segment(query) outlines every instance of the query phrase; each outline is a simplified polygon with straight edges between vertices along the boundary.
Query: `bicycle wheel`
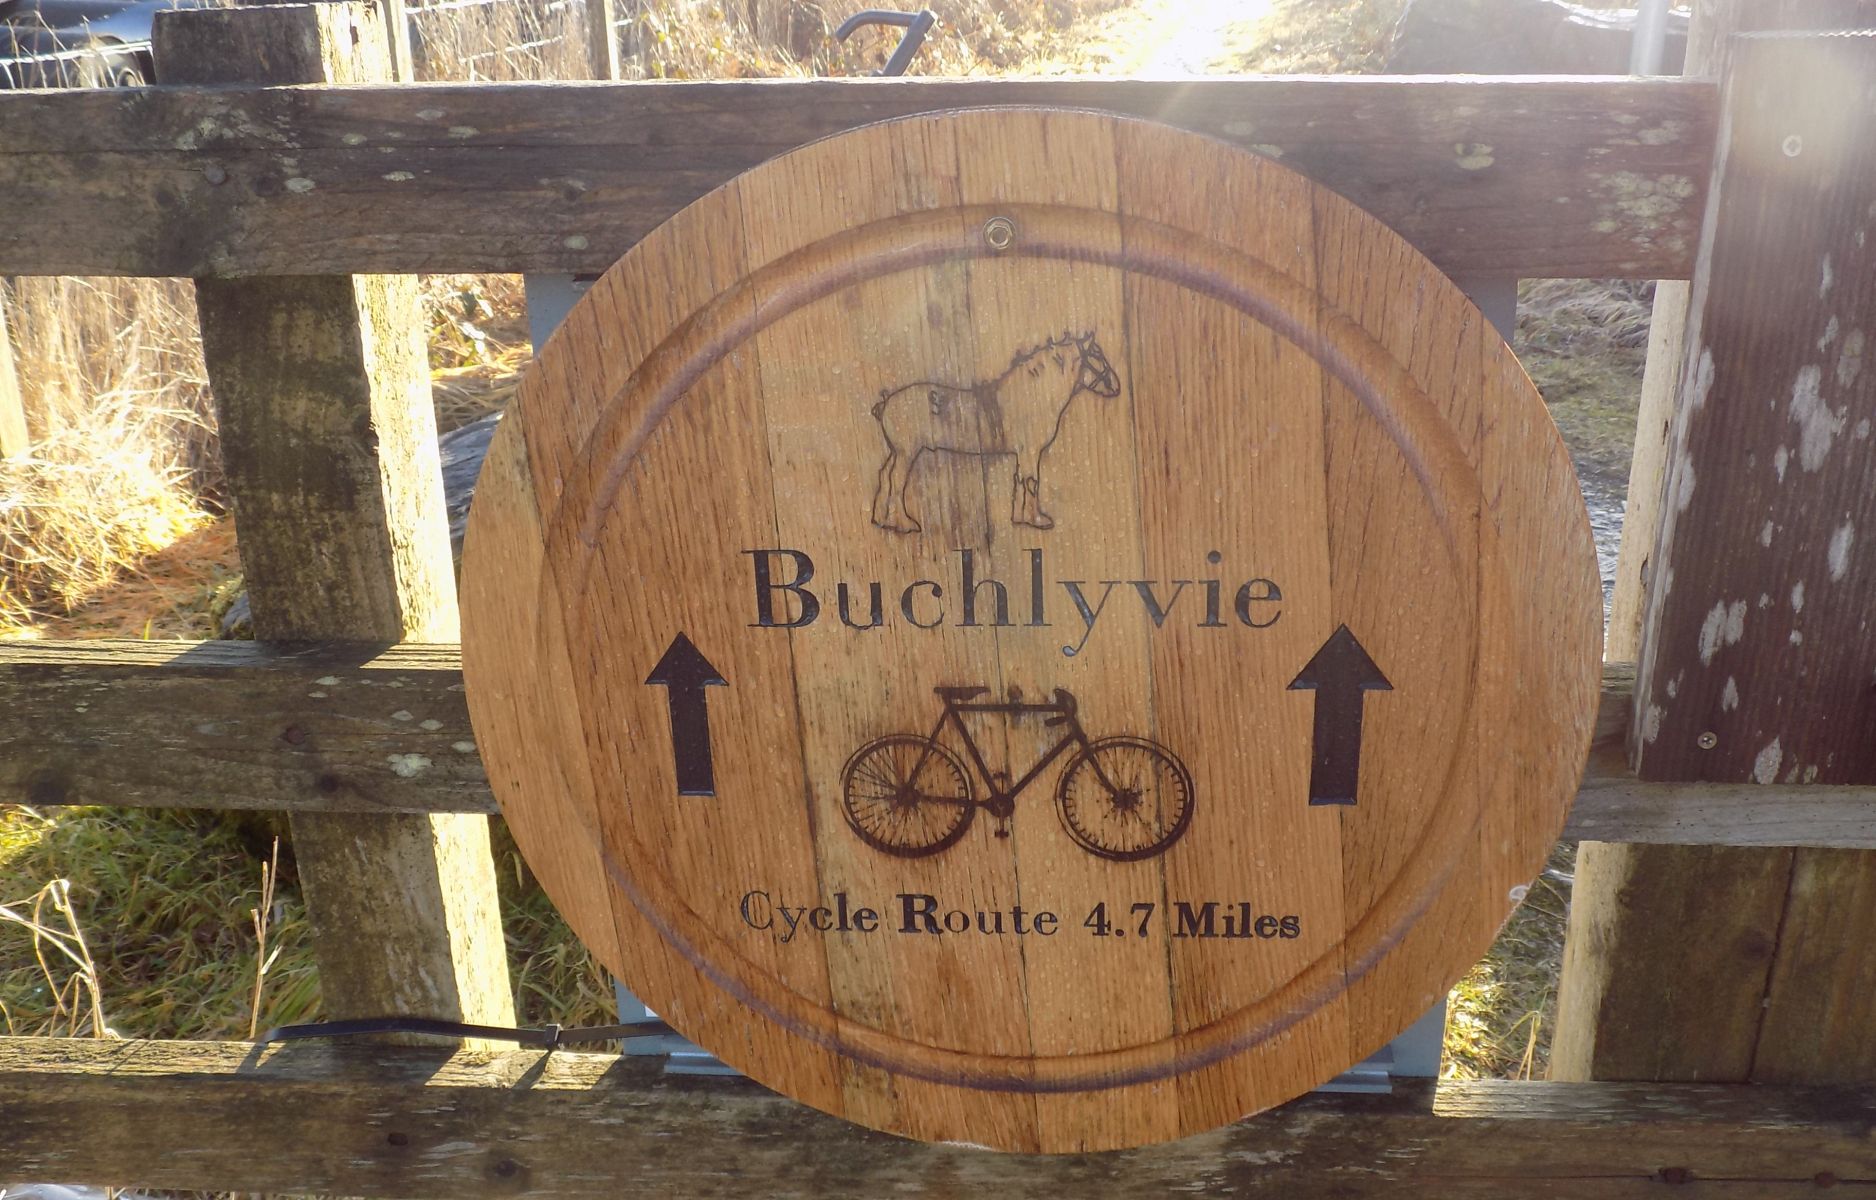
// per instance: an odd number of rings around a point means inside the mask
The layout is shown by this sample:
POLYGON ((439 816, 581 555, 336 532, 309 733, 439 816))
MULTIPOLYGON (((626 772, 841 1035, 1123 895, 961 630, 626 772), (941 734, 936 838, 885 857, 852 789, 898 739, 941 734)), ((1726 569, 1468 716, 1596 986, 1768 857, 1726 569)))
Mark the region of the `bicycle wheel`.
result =
POLYGON ((956 843, 968 828, 976 808, 964 767, 954 754, 930 739, 918 735, 900 734, 879 738, 861 747, 848 761, 842 772, 843 808, 849 825, 866 844, 886 853, 909 858, 932 855, 956 843))
POLYGON ((1180 760, 1148 739, 1118 735, 1092 742, 1065 768, 1056 792, 1060 816, 1071 837, 1088 852, 1110 860, 1133 861, 1163 853, 1183 834, 1190 821, 1195 800, 1191 774, 1180 760))

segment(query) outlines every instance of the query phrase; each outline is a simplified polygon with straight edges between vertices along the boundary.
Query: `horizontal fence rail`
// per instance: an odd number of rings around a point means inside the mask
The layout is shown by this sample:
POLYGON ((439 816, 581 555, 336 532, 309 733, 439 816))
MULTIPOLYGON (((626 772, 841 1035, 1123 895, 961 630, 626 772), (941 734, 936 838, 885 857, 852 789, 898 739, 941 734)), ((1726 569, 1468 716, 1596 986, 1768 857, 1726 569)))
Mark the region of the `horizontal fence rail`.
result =
POLYGON ((663 1078, 654 1061, 568 1052, 499 1054, 305 1043, 263 1050, 239 1043, 0 1039, 0 1178, 55 1178, 160 1188, 414 1197, 817 1197, 1128 1197, 1155 1196, 1473 1198, 1654 1195, 1674 1183, 1693 1196, 1784 1197, 1835 1185, 1847 1196, 1876 1195, 1876 1089, 1502 1081, 1397 1083, 1392 1096, 1312 1095, 1247 1121, 1165 1145, 1100 1155, 1009 1156, 963 1146, 914 1143, 866 1131, 743 1082, 663 1078))
MULTIPOLYGON (((42 806, 89 803, 124 806, 394 813, 496 811, 469 722, 456 645, 316 645, 278 648, 251 642, 0 642, 0 799, 42 806)), ((1614 663, 1606 669, 1596 738, 1565 836, 1605 841, 1711 845, 1876 848, 1876 787, 1640 781, 1627 768, 1621 747, 1631 705, 1633 667, 1614 663)))
POLYGON ((489 271, 598 272, 684 205, 770 156, 857 125, 942 108, 1027 105, 1100 109, 1170 122, 1277 158, 1362 206, 1406 237, 1448 273, 1532 277, 1688 278, 1692 270, 1715 139, 1718 88, 1705 81, 1399 77, 1198 79, 1194 81, 836 80, 117 89, 0 93, 0 273, 158 276, 489 271))

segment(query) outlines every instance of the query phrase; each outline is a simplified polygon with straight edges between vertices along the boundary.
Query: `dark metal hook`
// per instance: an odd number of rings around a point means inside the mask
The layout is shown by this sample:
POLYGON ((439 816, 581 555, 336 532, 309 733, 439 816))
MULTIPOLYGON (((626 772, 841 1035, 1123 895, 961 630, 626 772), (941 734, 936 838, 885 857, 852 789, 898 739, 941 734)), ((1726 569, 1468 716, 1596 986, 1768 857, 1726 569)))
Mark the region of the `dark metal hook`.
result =
POLYGON ((906 32, 885 65, 877 74, 888 77, 903 75, 929 32, 937 22, 935 14, 928 10, 911 13, 882 10, 865 10, 854 15, 842 23, 835 32, 836 40, 844 41, 857 29, 871 25, 884 25, 904 28, 906 32))

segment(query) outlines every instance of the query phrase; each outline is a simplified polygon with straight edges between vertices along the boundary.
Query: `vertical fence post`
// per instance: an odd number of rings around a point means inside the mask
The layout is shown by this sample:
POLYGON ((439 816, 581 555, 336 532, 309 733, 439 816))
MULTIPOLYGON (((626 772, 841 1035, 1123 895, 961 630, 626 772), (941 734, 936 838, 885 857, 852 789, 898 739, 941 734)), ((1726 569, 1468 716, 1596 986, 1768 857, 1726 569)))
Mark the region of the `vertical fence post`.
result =
MULTIPOLYGON (((257 636, 267 639, 455 640, 457 609, 428 372, 425 323, 413 276, 300 276, 199 281, 198 296, 205 352, 257 636)), ((305 814, 293 817, 292 834, 310 910, 326 1008, 333 1018, 398 1013, 512 1025, 513 1011, 485 817, 305 814)), ((155 28, 155 64, 162 83, 331 83, 381 81, 388 75, 388 48, 377 10, 369 2, 161 12, 155 28)), ((318 173, 284 144, 265 175, 240 185, 277 187, 284 196, 320 186, 318 173)))
POLYGON ((397 82, 408 83, 415 81, 409 21, 404 0, 376 0, 382 23, 388 42, 392 78, 397 82))
POLYGON ((591 78, 598 80, 618 80, 621 75, 617 22, 617 0, 585 0, 588 64, 591 78))
MULTIPOLYGON (((1661 480, 1659 530, 1651 550, 1630 754, 1643 779, 1868 784, 1876 779, 1876 641, 1866 624, 1876 583, 1876 372, 1863 369, 1876 321, 1876 37, 1760 33, 1734 39, 1719 58, 1726 117, 1688 314, 1684 351, 1661 480)), ((1876 1077, 1876 860, 1876 852, 1604 846, 1586 842, 1580 859, 1551 1066, 1555 1077, 1839 1082, 1876 1077)), ((1839 28, 1859 18, 1850 0, 1707 1, 1703 13, 1758 30, 1839 28)))
POLYGON ((1670 5, 1670 0, 1639 0, 1636 15, 1636 23, 1631 46, 1629 73, 1636 75, 1660 75, 1663 61, 1670 5))
POLYGON ((0 459, 24 453, 30 445, 23 403, 6 315, 7 299, 6 288, 0 284, 0 459))

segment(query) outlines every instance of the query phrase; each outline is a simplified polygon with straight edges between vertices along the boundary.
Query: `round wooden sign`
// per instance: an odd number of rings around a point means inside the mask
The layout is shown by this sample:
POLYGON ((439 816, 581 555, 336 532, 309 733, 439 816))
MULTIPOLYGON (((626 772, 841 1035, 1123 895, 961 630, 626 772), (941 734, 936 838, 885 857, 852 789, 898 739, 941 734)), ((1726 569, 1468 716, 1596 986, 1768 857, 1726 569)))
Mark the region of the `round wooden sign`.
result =
POLYGON ((924 116, 858 130, 784 154, 701 199, 640 243, 591 288, 533 367, 482 471, 465 559, 465 670, 479 747, 518 845, 585 944, 674 1027, 757 1080, 826 1111, 896 1134, 1050 1152, 1134 1146, 1212 1127, 1296 1096, 1371 1053, 1423 1014, 1482 953, 1556 839, 1586 755, 1599 678, 1601 608, 1590 531, 1569 460, 1536 392, 1482 315, 1418 253, 1368 215, 1284 167, 1166 127, 1089 113, 988 109, 924 116))

